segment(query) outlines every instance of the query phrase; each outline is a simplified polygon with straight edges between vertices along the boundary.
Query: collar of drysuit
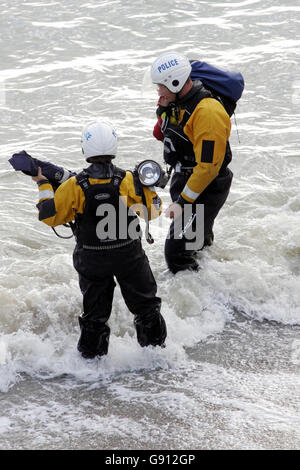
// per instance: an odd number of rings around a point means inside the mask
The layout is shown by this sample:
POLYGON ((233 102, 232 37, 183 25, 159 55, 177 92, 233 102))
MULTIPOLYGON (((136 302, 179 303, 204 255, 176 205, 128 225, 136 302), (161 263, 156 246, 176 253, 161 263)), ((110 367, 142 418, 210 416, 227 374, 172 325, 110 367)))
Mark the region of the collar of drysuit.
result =
POLYGON ((111 163, 106 162, 104 163, 93 163, 86 169, 85 170, 88 176, 88 177, 96 179, 103 179, 112 178, 112 177, 114 173, 114 165, 111 163))

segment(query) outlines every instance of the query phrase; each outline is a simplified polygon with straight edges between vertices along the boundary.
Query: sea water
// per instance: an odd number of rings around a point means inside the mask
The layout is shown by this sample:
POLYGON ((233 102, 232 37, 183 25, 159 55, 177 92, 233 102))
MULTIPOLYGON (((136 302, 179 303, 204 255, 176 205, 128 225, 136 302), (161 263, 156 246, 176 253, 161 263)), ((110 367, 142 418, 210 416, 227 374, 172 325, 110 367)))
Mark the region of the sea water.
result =
MULTIPOLYGON (((195 0, 108 1, 48 0, 35 1, 1 0, 0 133, 0 221, 0 449, 294 449, 300 446, 300 159, 300 5, 294 0, 199 1, 195 0), (28 176, 14 172, 8 161, 12 154, 23 149, 33 156, 78 172, 85 165, 80 147, 80 136, 83 125, 97 117, 105 118, 115 126, 119 139, 118 165, 129 170, 145 158, 153 158, 162 164, 162 144, 152 137, 157 95, 145 93, 144 78, 152 62, 161 52, 172 49, 222 68, 241 71, 245 80, 245 90, 232 121, 231 144, 234 158, 230 166, 234 174, 231 192, 215 223, 215 243, 199 255, 199 273, 185 272, 175 275, 167 274, 163 253, 169 222, 164 216, 151 223, 150 230, 155 240, 154 245, 143 244, 156 278, 168 329, 166 348, 142 348, 137 344, 132 315, 127 309, 117 285, 110 322, 111 336, 108 356, 100 359, 84 360, 75 349, 79 335, 78 317, 82 310, 82 299, 72 261, 74 239, 64 240, 55 236, 52 230, 38 221, 36 205, 38 198, 36 186, 28 176)), ((170 200, 167 188, 159 191, 166 208, 170 200)), ((59 233, 69 235, 68 230, 61 226, 59 233)))

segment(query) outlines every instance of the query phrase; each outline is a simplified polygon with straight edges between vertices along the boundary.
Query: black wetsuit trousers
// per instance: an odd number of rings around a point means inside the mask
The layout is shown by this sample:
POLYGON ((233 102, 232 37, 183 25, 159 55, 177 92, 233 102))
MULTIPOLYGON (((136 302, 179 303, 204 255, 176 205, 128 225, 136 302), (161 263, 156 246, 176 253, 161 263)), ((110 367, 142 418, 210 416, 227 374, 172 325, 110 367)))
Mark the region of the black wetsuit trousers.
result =
POLYGON ((78 350, 86 357, 92 357, 107 354, 110 334, 110 329, 107 323, 111 314, 114 290, 116 285, 115 278, 120 287, 123 298, 129 310, 134 316, 134 322, 137 333, 137 340, 141 346, 155 345, 162 345, 166 337, 166 324, 160 313, 161 305, 161 300, 157 295, 157 286, 146 255, 139 239, 127 245, 119 248, 104 250, 87 250, 77 245, 74 251, 73 258, 74 266, 79 275, 79 283, 83 298, 83 313, 79 318, 81 333, 78 344, 78 350))
MULTIPOLYGON (((196 259, 196 253, 204 247, 212 244, 214 238, 213 227, 215 219, 226 200, 230 190, 233 174, 227 167, 224 172, 215 179, 197 199, 194 204, 187 204, 180 220, 172 221, 165 244, 165 257, 167 265, 171 272, 175 273, 179 271, 188 269, 193 270, 198 270, 198 263, 196 259), (201 216, 201 211, 198 205, 203 205, 203 216, 201 216), (189 237, 185 236, 185 227, 187 235, 189 232, 189 237), (193 233, 198 235, 193 239, 193 233), (188 216, 185 212, 188 212, 188 216)), ((183 189, 189 176, 181 173, 175 173, 172 178, 170 190, 172 201, 176 201, 183 189)))

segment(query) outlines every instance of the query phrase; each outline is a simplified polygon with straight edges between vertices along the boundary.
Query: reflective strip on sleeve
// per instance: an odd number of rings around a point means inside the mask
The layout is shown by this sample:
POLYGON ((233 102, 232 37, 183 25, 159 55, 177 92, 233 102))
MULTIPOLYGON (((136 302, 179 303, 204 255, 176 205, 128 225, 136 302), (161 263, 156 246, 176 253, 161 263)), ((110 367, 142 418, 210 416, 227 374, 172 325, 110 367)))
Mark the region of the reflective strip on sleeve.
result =
POLYGON ((190 199, 194 201, 200 194, 200 193, 192 191, 186 184, 182 192, 183 196, 185 196, 190 199))
POLYGON ((50 190, 43 190, 39 191, 39 200, 45 199, 49 199, 54 198, 54 192, 50 190))

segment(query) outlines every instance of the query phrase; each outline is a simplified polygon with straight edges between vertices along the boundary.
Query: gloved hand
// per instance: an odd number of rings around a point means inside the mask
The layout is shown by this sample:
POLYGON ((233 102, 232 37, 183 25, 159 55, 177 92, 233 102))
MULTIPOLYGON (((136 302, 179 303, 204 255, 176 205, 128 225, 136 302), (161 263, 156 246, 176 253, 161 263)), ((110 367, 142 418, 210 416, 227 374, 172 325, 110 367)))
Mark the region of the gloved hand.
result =
POLYGON ((11 158, 8 160, 13 167, 16 171, 21 171, 25 174, 31 176, 37 176, 38 172, 38 166, 33 158, 24 150, 23 151, 13 154, 11 158))
POLYGON ((75 175, 75 173, 55 165, 50 162, 46 162, 32 157, 24 150, 20 152, 13 155, 9 160, 10 163, 16 171, 21 171, 27 175, 34 176, 38 176, 38 168, 40 167, 44 176, 49 180, 55 190, 64 181, 70 177, 75 175))

